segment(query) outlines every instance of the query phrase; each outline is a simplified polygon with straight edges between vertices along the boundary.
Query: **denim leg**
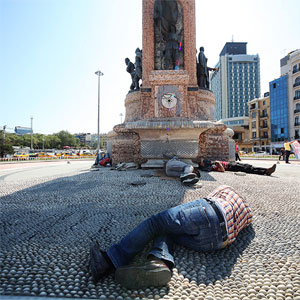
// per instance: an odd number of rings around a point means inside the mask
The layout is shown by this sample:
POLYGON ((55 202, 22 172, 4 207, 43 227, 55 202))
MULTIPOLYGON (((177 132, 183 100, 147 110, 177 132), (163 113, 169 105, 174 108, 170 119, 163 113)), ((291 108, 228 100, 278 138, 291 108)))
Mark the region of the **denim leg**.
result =
POLYGON ((192 173, 194 169, 193 166, 187 164, 184 169, 184 173, 183 171, 184 174, 188 174, 192 173))
POLYGON ((183 162, 178 160, 172 160, 174 159, 170 160, 169 160, 166 165, 166 175, 169 176, 174 177, 178 177, 183 173, 185 168, 187 165, 187 164, 183 162))
POLYGON ((156 238, 155 238, 151 251, 148 253, 156 257, 165 261, 169 267, 169 268, 173 268, 174 264, 174 260, 173 253, 174 252, 173 245, 173 240, 169 237, 171 236, 160 236, 156 238))
POLYGON ((146 244, 152 240, 160 236, 166 235, 176 242, 183 245, 196 250, 209 250, 220 249, 222 242, 222 234, 218 219, 213 209, 204 199, 200 199, 164 211, 152 216, 141 223, 129 233, 118 243, 110 247, 107 251, 108 255, 116 268, 128 264, 138 252, 142 251, 146 244))
POLYGON ((178 209, 180 206, 167 210, 152 216, 141 223, 134 229, 130 232, 118 243, 113 245, 107 250, 107 254, 116 268, 121 266, 126 265, 131 261, 136 254, 143 250, 144 247, 152 240, 161 235, 179 234, 183 234, 182 227, 180 221, 175 217, 178 213, 178 209))

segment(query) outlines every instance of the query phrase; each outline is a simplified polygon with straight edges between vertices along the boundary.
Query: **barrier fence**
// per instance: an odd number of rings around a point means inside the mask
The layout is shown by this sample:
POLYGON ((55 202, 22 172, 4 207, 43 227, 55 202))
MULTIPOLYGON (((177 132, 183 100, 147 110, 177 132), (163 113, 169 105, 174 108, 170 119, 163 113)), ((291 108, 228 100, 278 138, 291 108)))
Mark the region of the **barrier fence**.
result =
POLYGON ((68 159, 75 160, 81 159, 79 160, 90 159, 94 159, 97 157, 95 156, 90 156, 86 157, 82 156, 66 156, 62 157, 20 157, 4 158, 0 158, 0 162, 15 161, 27 161, 46 160, 64 160, 68 159))

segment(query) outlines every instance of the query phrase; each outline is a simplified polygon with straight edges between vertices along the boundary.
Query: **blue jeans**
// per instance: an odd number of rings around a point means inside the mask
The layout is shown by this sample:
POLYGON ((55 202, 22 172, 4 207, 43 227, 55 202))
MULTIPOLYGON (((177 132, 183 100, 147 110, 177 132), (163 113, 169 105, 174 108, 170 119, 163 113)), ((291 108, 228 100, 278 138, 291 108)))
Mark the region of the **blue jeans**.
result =
POLYGON ((204 199, 200 199, 189 203, 183 204, 161 212, 152 216, 141 223, 129 233, 118 243, 113 245, 107 250, 107 254, 116 268, 129 264, 129 263, 138 252, 142 251, 145 246, 152 240, 154 240, 153 247, 149 254, 151 254, 160 259, 164 260, 171 269, 174 265, 173 250, 173 242, 194 250, 205 251, 219 250, 222 246, 222 234, 219 220, 215 212, 209 203, 204 199))

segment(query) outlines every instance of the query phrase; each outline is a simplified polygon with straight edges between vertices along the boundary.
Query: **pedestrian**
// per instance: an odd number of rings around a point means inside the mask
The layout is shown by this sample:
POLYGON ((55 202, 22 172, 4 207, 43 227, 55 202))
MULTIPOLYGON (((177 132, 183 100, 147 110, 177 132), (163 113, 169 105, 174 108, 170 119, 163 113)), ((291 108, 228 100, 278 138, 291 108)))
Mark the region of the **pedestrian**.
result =
POLYGON ((191 165, 183 162, 176 156, 175 156, 167 162, 165 166, 165 172, 167 176, 174 177, 179 177, 183 184, 186 185, 191 185, 196 183, 199 181, 200 173, 198 170, 191 165))
POLYGON ((103 151, 99 149, 97 152, 96 158, 94 164, 93 163, 92 167, 96 167, 99 166, 100 162, 104 159, 104 155, 103 151))
POLYGON ((117 282, 129 289, 137 289, 152 286, 161 286, 167 284, 171 278, 171 271, 174 266, 173 247, 174 242, 178 244, 197 251, 211 251, 221 249, 234 242, 241 230, 249 225, 252 221, 252 215, 250 207, 244 199, 230 186, 220 186, 206 197, 174 207, 156 214, 147 219, 141 223, 124 237, 119 243, 113 245, 106 251, 101 250, 100 246, 97 242, 92 245, 90 249, 90 269, 94 282, 98 281, 110 272, 115 270, 115 278, 117 282), (140 252, 152 240, 154 240, 152 248, 145 263, 138 265, 131 265, 129 264, 136 254, 140 252))
POLYGON ((235 161, 239 160, 240 161, 241 161, 239 153, 239 147, 236 141, 235 144, 235 161))
POLYGON ((289 159, 289 157, 291 153, 291 149, 290 144, 292 144, 294 141, 289 142, 288 139, 285 139, 284 147, 285 151, 285 162, 288 164, 290 164, 289 159))
POLYGON ((212 161, 204 159, 201 159, 199 164, 199 168, 200 170, 208 172, 213 171, 223 172, 227 171, 240 172, 251 173, 249 174, 267 175, 269 176, 276 171, 276 164, 269 168, 255 167, 249 164, 242 163, 236 162, 216 161, 212 161))
POLYGON ((280 161, 282 157, 283 162, 285 159, 285 152, 284 148, 281 148, 280 151, 279 159, 278 160, 280 161))

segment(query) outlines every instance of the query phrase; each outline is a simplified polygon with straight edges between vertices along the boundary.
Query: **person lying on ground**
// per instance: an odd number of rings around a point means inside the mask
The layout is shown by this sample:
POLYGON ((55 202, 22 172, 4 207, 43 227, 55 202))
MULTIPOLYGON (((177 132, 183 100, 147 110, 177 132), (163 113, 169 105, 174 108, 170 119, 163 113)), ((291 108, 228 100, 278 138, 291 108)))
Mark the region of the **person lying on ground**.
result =
POLYGON ((183 162, 176 156, 175 156, 167 162, 165 166, 165 172, 167 176, 174 177, 179 177, 183 184, 188 185, 194 184, 198 182, 199 181, 200 173, 198 170, 191 165, 183 162))
POLYGON ((232 187, 223 185, 218 188, 209 194, 207 198, 203 198, 168 209, 152 216, 141 223, 116 244, 112 245, 108 250, 103 251, 98 242, 92 244, 90 248, 90 271, 94 282, 97 282, 112 271, 115 271, 115 278, 117 282, 129 289, 137 289, 152 286, 162 286, 167 284, 171 278, 171 271, 174 266, 173 247, 173 242, 196 251, 211 251, 221 249, 234 242, 241 230, 249 225, 252 221, 252 213, 248 204, 232 187), (152 248, 148 255, 146 263, 141 264, 129 264, 136 254, 142 251, 147 244, 153 240, 153 244, 152 248))
POLYGON ((251 173, 249 174, 267 175, 269 176, 276 171, 276 164, 269 168, 257 167, 255 167, 249 164, 241 163, 237 162, 215 161, 208 160, 204 159, 201 159, 199 164, 199 168, 200 170, 208 172, 213 171, 223 172, 227 171, 240 172, 251 173))

